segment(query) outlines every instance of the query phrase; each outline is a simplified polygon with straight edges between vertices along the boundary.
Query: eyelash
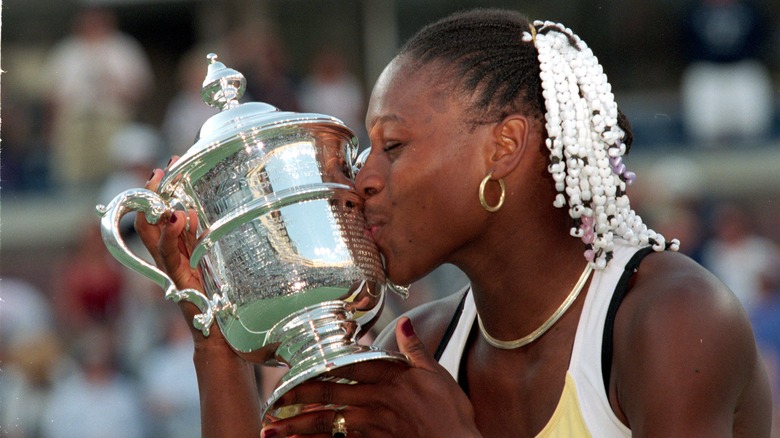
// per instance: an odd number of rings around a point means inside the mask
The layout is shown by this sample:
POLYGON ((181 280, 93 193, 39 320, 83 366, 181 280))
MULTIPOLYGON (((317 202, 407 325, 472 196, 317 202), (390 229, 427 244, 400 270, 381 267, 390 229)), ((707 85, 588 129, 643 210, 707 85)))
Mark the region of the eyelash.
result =
POLYGON ((386 152, 390 152, 395 149, 403 145, 402 144, 397 142, 390 144, 390 145, 383 148, 383 152, 388 153, 386 152))

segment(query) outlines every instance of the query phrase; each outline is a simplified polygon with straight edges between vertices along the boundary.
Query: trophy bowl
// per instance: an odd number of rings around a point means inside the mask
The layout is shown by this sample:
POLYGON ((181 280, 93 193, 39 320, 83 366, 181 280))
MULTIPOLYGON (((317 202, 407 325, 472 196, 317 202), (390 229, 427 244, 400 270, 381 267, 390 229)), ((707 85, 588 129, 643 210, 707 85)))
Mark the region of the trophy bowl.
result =
POLYGON ((211 53, 202 95, 205 102, 222 110, 204 124, 194 145, 165 172, 157 192, 141 188, 128 190, 116 196, 107 206, 97 205, 104 242, 113 256, 128 267, 158 283, 165 291, 165 299, 190 301, 200 309, 192 324, 206 335, 215 320, 229 345, 246 359, 268 365, 284 364, 290 368, 264 406, 263 419, 284 418, 314 406, 280 412, 270 408, 290 388, 339 367, 374 359, 407 362, 405 355, 358 344, 357 340, 369 329, 382 310, 386 289, 400 291, 387 282, 379 250, 366 232, 361 199, 356 193, 353 182, 357 166, 357 139, 353 132, 338 119, 321 114, 285 112, 263 102, 238 103, 246 84, 242 75, 221 63, 211 53), (130 251, 120 233, 119 220, 130 211, 143 212, 151 224, 178 209, 197 213, 196 244, 191 250, 190 265, 200 271, 205 291, 190 289, 179 290, 168 275, 130 251))

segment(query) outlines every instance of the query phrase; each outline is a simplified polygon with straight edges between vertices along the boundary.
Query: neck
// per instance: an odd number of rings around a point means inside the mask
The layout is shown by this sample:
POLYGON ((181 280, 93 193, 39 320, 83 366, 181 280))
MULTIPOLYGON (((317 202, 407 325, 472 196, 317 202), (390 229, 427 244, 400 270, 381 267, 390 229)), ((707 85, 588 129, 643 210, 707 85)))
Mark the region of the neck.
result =
POLYGON ((575 239, 570 238, 574 243, 574 248, 559 245, 556 251, 529 251, 514 247, 512 252, 495 251, 505 257, 488 257, 472 268, 466 267, 461 268, 470 278, 476 306, 486 330, 495 338, 503 340, 517 339, 527 335, 534 331, 550 317, 567 297, 574 287, 587 264, 582 254, 583 250, 575 239))
MULTIPOLYGON (((519 193, 509 196, 502 210, 489 216, 488 220, 494 222, 485 227, 486 232, 459 255, 453 263, 460 267, 470 279, 476 305, 486 331, 496 338, 506 340, 521 338, 534 331, 551 316, 571 292, 588 263, 583 255, 585 248, 581 241, 569 235, 571 221, 565 211, 551 206, 555 195, 548 196, 546 181, 542 181, 538 187, 523 191, 528 199, 523 199, 519 193), (544 202, 539 200, 548 198, 551 202, 544 202)), ((526 180, 513 183, 530 183, 526 180)))

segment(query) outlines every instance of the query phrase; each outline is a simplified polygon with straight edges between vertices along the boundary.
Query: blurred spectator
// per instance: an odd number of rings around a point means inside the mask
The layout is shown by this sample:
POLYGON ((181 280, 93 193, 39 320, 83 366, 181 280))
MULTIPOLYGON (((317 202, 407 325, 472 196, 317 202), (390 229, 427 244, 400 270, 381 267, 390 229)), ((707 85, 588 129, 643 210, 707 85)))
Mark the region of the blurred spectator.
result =
POLYGON ((780 263, 780 249, 772 240, 758 234, 753 229, 748 211, 735 204, 723 204, 716 209, 712 223, 713 236, 705 242, 703 249, 703 264, 722 280, 732 290, 748 312, 752 312, 758 304, 761 288, 762 277, 767 271, 780 263))
POLYGON ((774 413, 773 418, 773 437, 780 436, 780 263, 768 267, 760 276, 760 291, 756 305, 750 315, 750 319, 754 330, 756 341, 763 357, 769 377, 773 398, 774 413))
POLYGON ((0 377, 0 433, 3 437, 40 437, 41 425, 49 419, 45 415, 45 408, 50 391, 65 367, 62 361, 62 346, 60 340, 52 330, 14 343, 8 349, 8 356, 3 362, 3 368, 0 377))
POLYGON ((772 82, 768 69, 761 61, 762 50, 769 35, 762 12, 749 0, 700 0, 690 10, 683 25, 684 43, 687 47, 689 64, 684 74, 682 82, 682 99, 685 125, 694 139, 709 144, 730 140, 753 139, 767 135, 771 129, 774 111, 772 82))
POLYGON ((73 352, 78 367, 69 375, 57 381, 47 401, 41 435, 45 438, 128 438, 143 437, 146 422, 141 409, 141 402, 135 387, 127 377, 118 370, 115 361, 114 339, 110 331, 104 327, 95 327, 81 335, 74 346, 73 352))
POLYGON ((135 188, 142 188, 148 179, 150 172, 164 157, 162 138, 156 129, 150 125, 138 123, 128 123, 112 136, 108 144, 108 149, 113 170, 102 186, 99 202, 108 203, 118 194, 128 189, 135 188))
POLYGON ((212 115, 216 114, 218 110, 205 104, 200 94, 201 88, 207 72, 206 52, 193 51, 183 56, 179 63, 177 75, 178 81, 178 91, 168 105, 162 127, 169 154, 182 155, 192 146, 201 127, 212 115))
POLYGON ((2 125, 2 156, 0 177, 3 190, 43 190, 48 189, 49 181, 47 151, 48 147, 41 133, 41 111, 39 107, 23 98, 4 97, 11 93, 4 90, 2 125))
POLYGON ((262 102, 270 104, 284 111, 300 111, 296 90, 296 81, 288 66, 287 49, 275 29, 273 23, 265 20, 255 20, 238 27, 225 36, 225 47, 228 52, 224 58, 226 65, 242 73, 248 81, 244 100, 262 102))
POLYGON ((75 248, 61 260, 54 276, 54 299, 56 315, 66 334, 78 333, 92 327, 114 322, 119 314, 124 272, 119 263, 108 251, 102 239, 99 226, 87 221, 77 240, 75 248))
MULTIPOLYGON (((111 138, 108 145, 110 160, 113 170, 107 177, 101 188, 98 202, 108 204, 119 194, 126 190, 136 188, 143 188, 150 175, 151 170, 159 166, 163 156, 163 141, 158 131, 150 125, 138 123, 128 123, 117 131, 111 138)), ((125 215, 120 222, 121 231, 124 236, 133 235, 135 213, 131 212, 125 215)))
POLYGON ((26 281, 10 278, 0 279, 0 364, 2 368, 0 375, 0 435, 10 437, 31 437, 38 436, 45 400, 56 373, 61 355, 61 345, 53 331, 51 310, 43 293, 26 281))
POLYGON ((46 297, 37 287, 25 280, 13 278, 1 278, 0 283, 0 341, 0 350, 17 342, 21 342, 27 337, 35 337, 52 329, 52 313, 46 297))
POLYGON ((153 80, 149 62, 142 48, 134 39, 118 30, 115 16, 110 10, 99 7, 87 7, 79 12, 74 20, 72 34, 56 45, 50 54, 44 70, 44 82, 48 96, 50 108, 50 133, 52 149, 51 168, 55 181, 68 187, 99 183, 108 175, 112 168, 107 146, 112 135, 125 123, 134 118, 137 106, 148 94, 153 80))
POLYGON ((169 309, 165 322, 165 332, 163 342, 151 351, 140 365, 139 374, 140 384, 146 408, 146 415, 149 420, 151 436, 174 438, 186 438, 200 436, 200 405, 196 374, 192 359, 193 349, 192 336, 186 322, 181 317, 175 305, 165 306, 169 309))
POLYGON ((365 98, 361 83, 354 74, 349 71, 346 59, 340 51, 329 48, 323 48, 314 56, 309 74, 304 78, 299 89, 299 99, 302 111, 320 113, 339 118, 358 135, 364 138, 365 98))
POLYGON ((703 232, 703 225, 700 216, 690 204, 682 203, 674 205, 670 205, 665 208, 654 210, 652 216, 655 230, 664 236, 670 238, 676 238, 680 240, 680 252, 690 257, 699 263, 703 263, 702 248, 705 236, 703 232))

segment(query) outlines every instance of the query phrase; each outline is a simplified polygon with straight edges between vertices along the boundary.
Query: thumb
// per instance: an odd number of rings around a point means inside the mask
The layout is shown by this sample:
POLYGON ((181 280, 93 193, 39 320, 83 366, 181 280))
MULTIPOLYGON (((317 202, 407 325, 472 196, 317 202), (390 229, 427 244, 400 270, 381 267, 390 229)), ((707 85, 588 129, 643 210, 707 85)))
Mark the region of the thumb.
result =
POLYGON ((424 345, 415 332, 411 320, 407 317, 402 317, 396 324, 395 335, 400 352, 406 355, 411 360, 413 367, 421 368, 432 371, 436 369, 437 364, 433 356, 429 353, 424 345))

